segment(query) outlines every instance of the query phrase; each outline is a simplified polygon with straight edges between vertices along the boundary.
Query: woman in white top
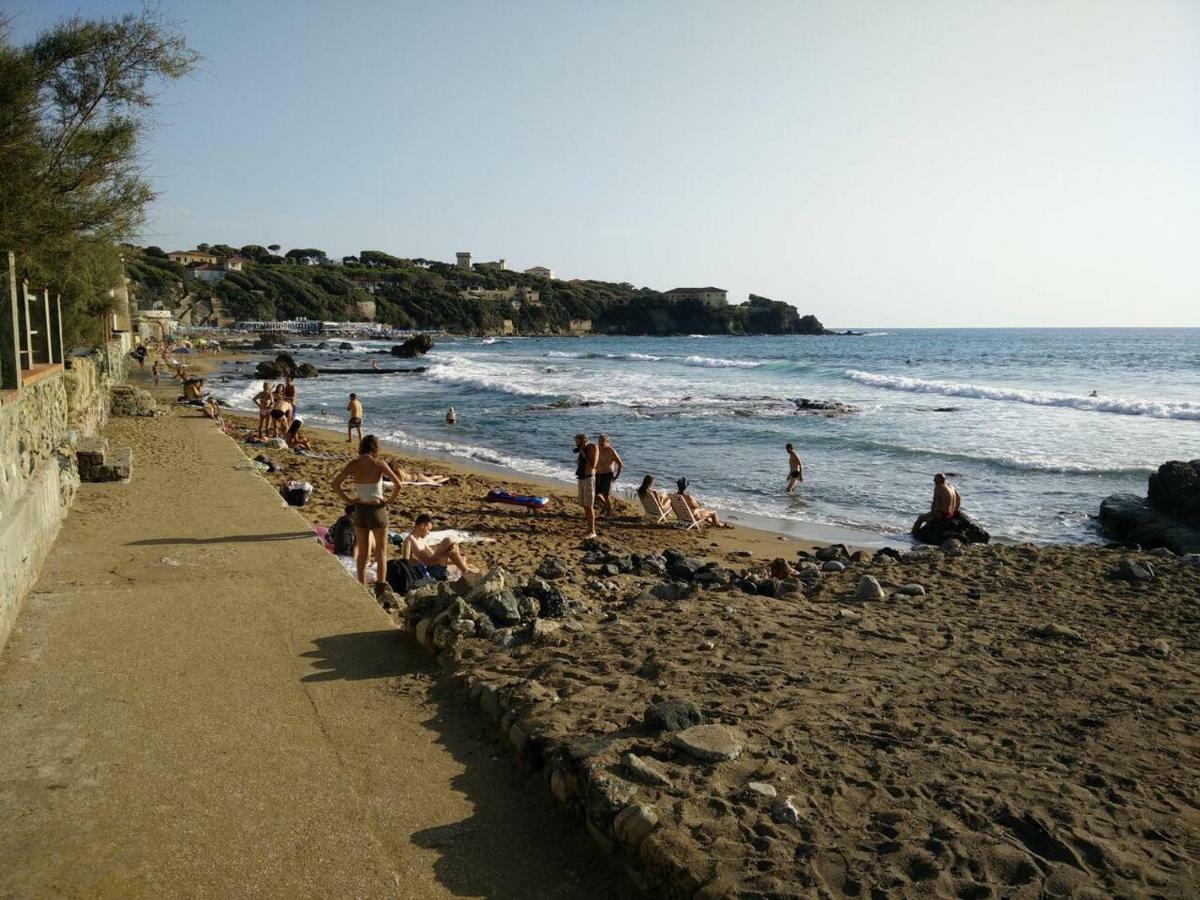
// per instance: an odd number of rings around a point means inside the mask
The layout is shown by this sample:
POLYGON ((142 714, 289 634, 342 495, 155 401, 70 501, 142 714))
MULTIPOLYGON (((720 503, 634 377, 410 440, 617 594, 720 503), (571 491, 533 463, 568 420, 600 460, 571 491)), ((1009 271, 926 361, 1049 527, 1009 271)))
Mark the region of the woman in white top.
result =
POLYGON ((388 528, 387 505, 397 498, 400 480, 386 462, 378 458, 379 442, 375 435, 367 435, 360 444, 358 457, 348 463, 333 480, 332 485, 335 492, 355 508, 351 517, 355 527, 357 576, 360 583, 366 584, 365 575, 372 544, 375 552, 378 582, 386 582, 386 560, 388 541, 388 528), (391 494, 385 500, 383 485, 385 476, 392 482, 391 494), (346 479, 352 479, 356 495, 349 494, 345 489, 346 479))

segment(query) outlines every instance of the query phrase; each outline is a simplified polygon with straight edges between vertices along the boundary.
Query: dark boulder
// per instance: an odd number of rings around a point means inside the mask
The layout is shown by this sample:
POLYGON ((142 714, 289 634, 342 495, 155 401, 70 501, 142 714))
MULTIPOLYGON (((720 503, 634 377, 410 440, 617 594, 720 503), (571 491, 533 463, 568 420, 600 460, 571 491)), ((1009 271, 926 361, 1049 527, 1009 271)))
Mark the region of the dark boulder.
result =
POLYGON ((274 335, 265 333, 261 333, 252 344, 254 350, 268 350, 273 349, 279 346, 286 346, 288 342, 285 338, 280 335, 274 335))
POLYGON ((422 333, 411 336, 401 344, 393 346, 390 353, 394 356, 405 358, 412 358, 426 354, 432 349, 434 342, 427 334, 422 333))
POLYGON ((296 369, 296 377, 305 378, 309 378, 318 377, 319 371, 316 366, 309 363, 300 363, 296 369))
POLYGON ((1179 461, 1169 461, 1160 466, 1157 472, 1149 475, 1148 500, 1153 509, 1187 524, 1200 526, 1200 458, 1189 462, 1179 461))
POLYGON ((950 519, 938 519, 924 523, 916 532, 915 537, 922 543, 939 546, 952 537, 964 543, 989 543, 990 535, 966 514, 961 512, 950 519))
POLYGON ((1148 499, 1127 493, 1112 494, 1101 503, 1099 517, 1100 530, 1106 535, 1119 541, 1135 544, 1148 549, 1165 547, 1177 553, 1200 552, 1200 528, 1194 527, 1156 509, 1148 499))
POLYGON ((652 732, 671 731, 678 731, 697 725, 703 724, 704 720, 703 714, 695 704, 688 700, 670 699, 651 704, 644 712, 644 726, 652 732))
POLYGON ((275 361, 261 361, 256 366, 255 372, 258 378, 270 380, 283 378, 286 373, 275 361))

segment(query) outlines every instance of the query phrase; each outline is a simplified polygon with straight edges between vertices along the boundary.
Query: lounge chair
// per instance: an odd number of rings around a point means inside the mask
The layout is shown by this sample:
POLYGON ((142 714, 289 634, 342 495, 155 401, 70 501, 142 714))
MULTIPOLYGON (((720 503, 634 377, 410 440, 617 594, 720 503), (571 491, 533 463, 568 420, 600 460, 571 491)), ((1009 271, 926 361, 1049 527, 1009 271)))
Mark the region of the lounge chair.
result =
POLYGON ((656 499, 648 490, 645 494, 639 495, 639 499, 643 507, 647 518, 651 520, 656 524, 662 524, 668 520, 667 511, 661 508, 656 499))
POLYGON ((681 495, 677 493, 673 493, 669 495, 671 508, 679 521, 680 525, 684 530, 701 529, 701 524, 695 517, 694 513, 686 503, 681 495))

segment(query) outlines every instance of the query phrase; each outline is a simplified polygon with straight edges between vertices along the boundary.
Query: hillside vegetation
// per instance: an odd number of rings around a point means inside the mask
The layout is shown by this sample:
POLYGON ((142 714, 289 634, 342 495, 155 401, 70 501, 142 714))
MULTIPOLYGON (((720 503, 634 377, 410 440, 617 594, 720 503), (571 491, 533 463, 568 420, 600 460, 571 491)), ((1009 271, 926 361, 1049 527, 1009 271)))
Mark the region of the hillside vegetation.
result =
POLYGON ((467 271, 449 263, 395 257, 380 251, 365 251, 338 264, 327 262, 319 249, 293 250, 283 257, 254 244, 240 249, 215 244, 210 251, 219 255, 239 255, 248 260, 240 272, 231 272, 215 285, 196 278, 190 270, 166 258, 159 248, 125 247, 126 270, 143 305, 157 300, 170 309, 191 308, 208 312, 216 304, 226 316, 239 320, 312 319, 346 321, 364 320, 359 303, 374 301, 376 321, 406 328, 435 329, 467 333, 500 333, 508 319, 519 334, 569 333, 573 321, 590 320, 594 332, 622 334, 819 334, 825 331, 813 315, 801 317, 791 305, 752 295, 746 304, 712 308, 697 301, 671 302, 660 292, 627 284, 588 280, 558 281, 505 270, 481 269, 467 271), (465 296, 464 291, 500 291, 515 288, 538 293, 536 304, 527 299, 465 296))

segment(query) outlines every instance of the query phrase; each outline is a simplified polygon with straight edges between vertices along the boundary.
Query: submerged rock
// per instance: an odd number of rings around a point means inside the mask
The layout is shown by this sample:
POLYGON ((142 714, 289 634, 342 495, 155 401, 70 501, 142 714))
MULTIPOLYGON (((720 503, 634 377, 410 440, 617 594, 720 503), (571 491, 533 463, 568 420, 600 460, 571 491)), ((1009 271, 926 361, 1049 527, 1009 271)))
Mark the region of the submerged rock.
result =
POLYGON ((404 358, 411 358, 424 355, 430 351, 434 345, 432 338, 427 334, 421 333, 412 336, 405 340, 402 344, 393 346, 390 353, 394 356, 404 358))

